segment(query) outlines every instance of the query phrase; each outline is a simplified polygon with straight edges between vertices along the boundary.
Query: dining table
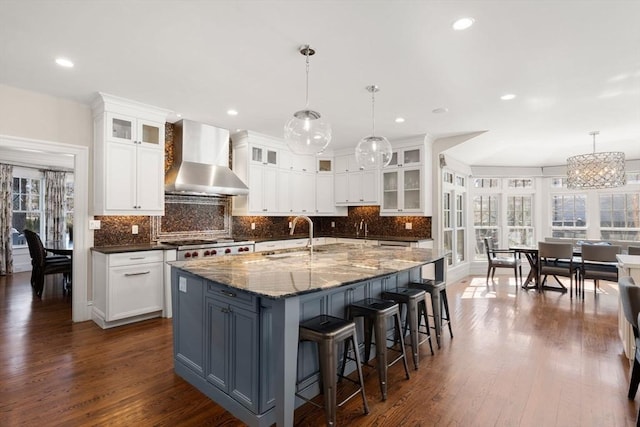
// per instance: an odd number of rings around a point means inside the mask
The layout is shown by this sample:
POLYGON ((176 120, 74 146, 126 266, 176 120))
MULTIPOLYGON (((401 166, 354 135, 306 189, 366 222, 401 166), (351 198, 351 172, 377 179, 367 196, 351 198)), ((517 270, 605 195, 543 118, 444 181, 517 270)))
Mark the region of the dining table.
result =
POLYGON ((509 246, 509 250, 514 251, 521 260, 522 255, 524 255, 529 263, 530 269, 527 277, 521 286, 524 289, 538 289, 540 280, 539 273, 539 251, 537 247, 533 247, 520 245, 509 246))
MULTIPOLYGON (((63 240, 47 241, 43 244, 45 251, 57 255, 61 255, 68 256, 71 260, 71 264, 73 265, 73 241, 68 240, 63 240)), ((64 290, 70 292, 72 285, 72 273, 70 274, 65 273, 64 278, 64 290)))
MULTIPOLYGON (((539 248, 537 247, 522 245, 514 245, 509 247, 509 250, 514 251, 520 257, 524 254, 529 264, 530 270, 526 279, 522 285, 522 289, 536 289, 540 291, 545 290, 549 290, 562 292, 566 292, 565 288, 554 286, 543 285, 540 276, 540 269, 539 248)), ((574 263, 581 263, 581 246, 574 246, 573 249, 574 263)))
POLYGON ((57 240, 55 241, 46 241, 44 245, 45 251, 55 254, 60 255, 71 256, 72 258, 73 252, 73 241, 63 240, 57 240))

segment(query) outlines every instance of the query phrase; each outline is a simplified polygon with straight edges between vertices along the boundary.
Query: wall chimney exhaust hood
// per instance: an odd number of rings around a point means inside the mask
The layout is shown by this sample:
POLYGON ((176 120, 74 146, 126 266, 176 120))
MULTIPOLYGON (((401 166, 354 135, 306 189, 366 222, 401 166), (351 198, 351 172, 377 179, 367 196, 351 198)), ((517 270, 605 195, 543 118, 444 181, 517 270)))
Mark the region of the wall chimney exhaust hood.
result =
POLYGON ((220 196, 248 194, 249 190, 243 181, 235 175, 229 167, 229 131, 189 120, 182 120, 174 124, 174 164, 165 176, 165 192, 171 194, 215 195, 220 196))

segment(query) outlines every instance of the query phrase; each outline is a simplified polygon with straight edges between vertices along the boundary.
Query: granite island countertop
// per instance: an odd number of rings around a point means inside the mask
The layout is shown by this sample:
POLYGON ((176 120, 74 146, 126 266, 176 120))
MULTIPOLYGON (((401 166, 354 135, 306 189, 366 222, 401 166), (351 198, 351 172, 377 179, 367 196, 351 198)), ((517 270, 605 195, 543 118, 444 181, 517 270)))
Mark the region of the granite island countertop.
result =
POLYGON ((173 261, 168 264, 172 266, 208 280, 222 284, 263 297, 280 298, 328 289, 375 278, 422 266, 444 257, 445 253, 436 250, 399 247, 364 246, 356 244, 330 244, 316 247, 312 255, 308 250, 280 251, 216 257, 185 261, 173 261))

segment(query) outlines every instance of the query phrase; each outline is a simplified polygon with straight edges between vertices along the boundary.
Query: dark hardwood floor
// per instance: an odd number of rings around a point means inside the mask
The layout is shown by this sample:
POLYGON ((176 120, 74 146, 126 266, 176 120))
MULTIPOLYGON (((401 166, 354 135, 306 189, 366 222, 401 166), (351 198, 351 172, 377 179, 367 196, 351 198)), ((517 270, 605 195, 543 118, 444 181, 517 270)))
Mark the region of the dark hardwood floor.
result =
MULTIPOLYGON (((601 283, 601 292, 596 299, 590 290, 583 301, 555 292, 516 291, 511 279, 502 276, 496 285, 486 286, 483 278, 470 277, 448 287, 455 339, 444 336, 443 346, 431 357, 426 344, 421 347, 421 368, 405 381, 401 363, 390 368, 389 399, 381 403, 375 371, 366 370, 370 414, 364 417, 357 397, 338 410, 338 425, 364 426, 634 426, 640 398, 628 402, 629 363, 624 358, 617 332, 617 288, 615 284, 601 283)), ((242 424, 173 373, 171 320, 157 319, 103 331, 92 322, 72 323, 70 299, 50 287, 42 300, 32 297, 28 273, 20 273, 0 279, 0 426, 234 426, 242 424)), ((323 410, 306 405, 296 411, 296 426, 324 426, 323 410)))

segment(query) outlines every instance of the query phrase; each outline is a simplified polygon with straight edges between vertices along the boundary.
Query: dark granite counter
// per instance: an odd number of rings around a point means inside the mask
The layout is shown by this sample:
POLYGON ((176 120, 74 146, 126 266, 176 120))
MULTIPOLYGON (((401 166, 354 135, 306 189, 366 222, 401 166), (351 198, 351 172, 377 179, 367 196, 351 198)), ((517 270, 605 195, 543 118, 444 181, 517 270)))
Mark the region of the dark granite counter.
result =
POLYGON ((175 249, 175 246, 160 244, 148 244, 130 245, 114 246, 92 247, 91 250, 97 252, 107 254, 112 254, 130 252, 134 252, 156 250, 162 250, 175 249))

